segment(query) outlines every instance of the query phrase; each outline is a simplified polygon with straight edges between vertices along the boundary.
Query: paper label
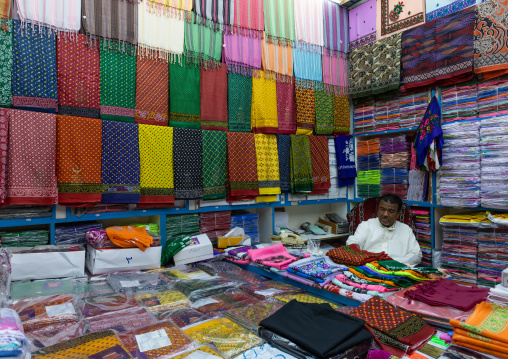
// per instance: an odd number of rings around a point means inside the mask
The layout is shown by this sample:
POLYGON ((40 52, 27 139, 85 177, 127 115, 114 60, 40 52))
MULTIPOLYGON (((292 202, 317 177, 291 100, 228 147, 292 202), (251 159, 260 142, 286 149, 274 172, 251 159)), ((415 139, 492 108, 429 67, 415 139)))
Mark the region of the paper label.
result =
POLYGON ((185 359, 208 359, 221 358, 219 357, 214 355, 198 350, 196 350, 196 351, 185 357, 185 359))
POLYGON ((192 279, 210 279, 211 277, 211 276, 204 272, 197 272, 193 273, 189 273, 188 276, 192 279))
POLYGON ((257 294, 265 296, 267 295, 276 294, 282 292, 282 290, 271 288, 272 289, 268 289, 257 291, 254 293, 257 294))
POLYGON ((140 352, 144 352, 157 349, 168 346, 172 344, 166 332, 162 328, 161 330, 153 331, 145 334, 135 335, 135 336, 140 352))
POLYGON ((140 284, 138 280, 134 280, 132 281, 120 281, 120 285, 125 288, 133 287, 137 287, 141 285, 140 284))
POLYGON ((75 314, 74 306, 69 302, 61 304, 58 305, 48 306, 45 307, 48 317, 52 317, 60 315, 69 314, 75 314))
POLYGON ((203 298, 205 299, 201 299, 191 304, 191 307, 196 308, 198 308, 209 304, 218 303, 218 301, 214 299, 210 298, 203 298))

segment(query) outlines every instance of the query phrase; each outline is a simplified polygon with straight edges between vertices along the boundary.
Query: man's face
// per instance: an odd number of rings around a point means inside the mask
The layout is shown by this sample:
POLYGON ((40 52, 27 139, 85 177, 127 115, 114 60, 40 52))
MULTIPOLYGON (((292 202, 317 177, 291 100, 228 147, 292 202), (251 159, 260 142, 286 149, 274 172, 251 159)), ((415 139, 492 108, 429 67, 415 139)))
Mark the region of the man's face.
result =
POLYGON ((379 204, 378 213, 378 217, 381 224, 386 227, 390 227, 394 224, 397 219, 399 215, 398 205, 386 202, 382 199, 379 204))

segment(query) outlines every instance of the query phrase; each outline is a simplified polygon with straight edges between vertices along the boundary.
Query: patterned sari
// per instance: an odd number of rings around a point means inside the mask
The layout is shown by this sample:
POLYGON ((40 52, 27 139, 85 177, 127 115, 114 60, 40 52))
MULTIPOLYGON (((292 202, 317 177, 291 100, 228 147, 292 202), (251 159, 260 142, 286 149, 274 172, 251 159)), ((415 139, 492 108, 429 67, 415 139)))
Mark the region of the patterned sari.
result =
POLYGON ((203 200, 217 200, 226 198, 227 166, 227 136, 226 132, 220 131, 202 131, 203 149, 203 200))
POLYGON ((254 196, 259 195, 259 189, 257 169, 257 163, 255 145, 255 138, 253 133, 245 133, 227 132, 227 139, 228 161, 228 172, 229 192, 232 197, 254 196))
POLYGON ((312 165, 309 136, 303 135, 291 135, 290 169, 291 181, 291 194, 307 194, 313 191, 312 165))
POLYGON ((221 66, 215 69, 201 69, 201 81, 200 85, 201 89, 200 95, 201 103, 201 129, 204 130, 227 131, 228 127, 228 91, 227 86, 228 82, 227 77, 228 76, 226 66, 221 66))
POLYGON ((196 67, 185 65, 186 62, 184 58, 183 64, 169 64, 169 125, 173 127, 200 129, 200 69, 196 67))

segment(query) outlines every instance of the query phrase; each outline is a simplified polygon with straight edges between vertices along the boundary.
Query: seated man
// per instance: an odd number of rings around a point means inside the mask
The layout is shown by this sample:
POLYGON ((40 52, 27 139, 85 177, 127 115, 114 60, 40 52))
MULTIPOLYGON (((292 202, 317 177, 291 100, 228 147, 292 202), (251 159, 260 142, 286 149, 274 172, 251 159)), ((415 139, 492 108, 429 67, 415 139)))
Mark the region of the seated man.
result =
POLYGON ((348 238, 346 245, 356 244, 360 249, 375 253, 385 252, 394 260, 411 265, 415 265, 421 263, 422 253, 420 247, 411 228, 405 224, 397 221, 403 203, 400 197, 394 194, 385 194, 380 199, 377 216, 361 223, 357 228, 354 234, 348 238))

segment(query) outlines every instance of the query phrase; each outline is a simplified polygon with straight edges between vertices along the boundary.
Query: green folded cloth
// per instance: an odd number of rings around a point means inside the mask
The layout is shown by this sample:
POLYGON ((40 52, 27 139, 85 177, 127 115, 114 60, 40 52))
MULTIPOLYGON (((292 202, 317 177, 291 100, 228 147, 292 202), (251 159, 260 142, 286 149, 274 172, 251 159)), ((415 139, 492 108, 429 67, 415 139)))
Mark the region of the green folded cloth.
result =
POLYGON ((38 245, 45 245, 49 244, 49 234, 47 230, 30 230, 32 231, 10 232, 0 232, 2 246, 7 247, 32 247, 38 245))

